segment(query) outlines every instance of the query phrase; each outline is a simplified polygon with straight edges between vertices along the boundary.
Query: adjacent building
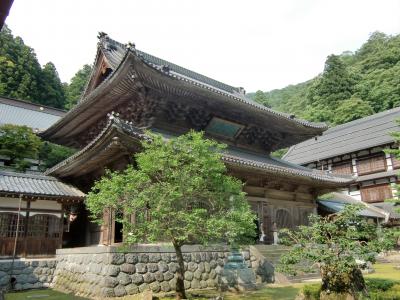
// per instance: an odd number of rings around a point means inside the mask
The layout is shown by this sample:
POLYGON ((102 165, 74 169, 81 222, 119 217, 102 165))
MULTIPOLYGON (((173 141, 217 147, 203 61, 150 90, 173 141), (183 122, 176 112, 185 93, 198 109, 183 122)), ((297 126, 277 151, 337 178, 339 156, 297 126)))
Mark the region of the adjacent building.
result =
MULTIPOLYGON (((314 170, 271 157, 271 151, 292 145, 322 134, 328 128, 324 125, 297 119, 292 115, 277 112, 258 104, 246 97, 244 89, 225 84, 139 50, 132 44, 121 44, 102 32, 99 36, 98 49, 90 79, 80 102, 54 124, 41 134, 43 138, 52 142, 80 149, 76 154, 46 171, 46 175, 56 177, 75 186, 84 192, 89 191, 94 181, 102 176, 106 168, 117 170, 125 168, 127 164, 134 163, 133 154, 141 150, 141 141, 146 138, 145 130, 159 133, 168 138, 182 134, 191 129, 204 131, 206 136, 227 144, 228 148, 223 158, 231 175, 238 177, 244 182, 248 200, 258 217, 258 221, 266 243, 272 242, 274 230, 285 227, 292 227, 307 223, 308 215, 316 210, 316 200, 318 195, 347 186, 355 180, 349 175, 335 175, 326 171, 314 170)), ((104 215, 104 224, 100 227, 89 222, 86 210, 79 206, 77 222, 83 225, 70 232, 70 239, 77 242, 73 246, 81 246, 102 244, 108 245, 122 241, 121 224, 115 222, 114 211, 106 209, 104 215)))
POLYGON ((400 127, 396 121, 400 118, 400 109, 399 107, 328 129, 320 136, 312 138, 291 147, 284 157, 285 160, 311 168, 327 171, 334 175, 352 175, 358 178, 346 187, 345 192, 357 199, 381 208, 390 209, 387 203, 382 202, 386 199, 392 198, 396 192, 395 185, 398 181, 398 175, 400 163, 393 155, 385 153, 384 149, 398 149, 398 144, 394 142, 391 132, 399 131, 400 127))
MULTIPOLYGON (((71 224, 70 219, 74 218, 71 208, 81 204, 85 196, 81 191, 50 176, 46 176, 37 171, 39 162, 30 158, 31 168, 24 173, 14 171, 9 165, 9 159, 5 156, 0 156, 0 258, 12 257, 14 254, 19 257, 40 257, 54 255, 57 248, 61 248, 68 240, 68 234, 71 224)), ((26 126, 30 127, 36 132, 42 132, 62 117, 65 111, 16 99, 0 97, 0 125, 7 124, 26 126)))

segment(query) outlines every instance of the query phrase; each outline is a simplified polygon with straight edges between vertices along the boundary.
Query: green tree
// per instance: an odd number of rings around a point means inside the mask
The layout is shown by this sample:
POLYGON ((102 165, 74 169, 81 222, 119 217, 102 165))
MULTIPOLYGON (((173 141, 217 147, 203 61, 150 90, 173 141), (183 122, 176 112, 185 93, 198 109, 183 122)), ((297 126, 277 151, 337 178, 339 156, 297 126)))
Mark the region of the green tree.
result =
POLYGON ((356 205, 347 205, 342 212, 323 217, 316 215, 310 215, 309 226, 301 226, 296 230, 280 230, 281 243, 292 246, 290 251, 281 257, 278 269, 283 272, 290 274, 295 274, 300 271, 309 272, 312 267, 317 267, 321 273, 322 281, 322 293, 349 293, 354 295, 360 292, 366 292, 365 282, 356 260, 362 260, 366 262, 374 262, 376 254, 384 250, 394 247, 394 240, 388 231, 378 231, 376 225, 368 223, 366 219, 357 214, 363 207, 356 205))
POLYGON ((259 90, 255 93, 254 97, 254 101, 255 101, 269 108, 271 108, 271 105, 267 96, 263 91, 259 90))
POLYGON ((73 149, 59 145, 47 142, 43 142, 39 150, 40 169, 43 171, 48 168, 50 168, 74 154, 77 150, 73 149))
POLYGON ((338 107, 335 111, 333 120, 335 124, 339 125, 371 115, 375 112, 368 102, 362 100, 358 98, 349 98, 351 99, 344 100, 338 107))
POLYGON ((65 101, 65 95, 63 87, 57 71, 53 63, 49 62, 43 67, 42 74, 41 82, 42 84, 41 95, 40 99, 42 104, 47 105, 52 107, 63 108, 65 101))
POLYGON ((64 108, 65 96, 56 69, 52 63, 46 64, 42 70, 35 53, 33 49, 25 44, 21 38, 13 36, 10 29, 5 25, 0 32, 0 95, 26 100, 40 104, 49 105, 60 108, 64 108))
POLYGON ((83 93, 90 75, 92 70, 91 66, 85 64, 74 76, 71 80, 70 84, 65 86, 66 99, 67 99, 65 107, 67 109, 71 109, 78 101, 83 93))
POLYGON ((143 142, 144 151, 135 156, 137 168, 130 166, 122 172, 108 172, 101 180, 97 181, 86 199, 86 204, 94 219, 100 221, 105 208, 114 210, 118 221, 122 222, 123 226, 124 242, 128 244, 143 242, 167 241, 172 243, 176 253, 178 265, 176 290, 178 299, 185 299, 184 280, 184 263, 181 248, 186 243, 206 243, 217 241, 237 242, 254 233, 254 217, 242 191, 242 183, 237 179, 226 175, 227 170, 221 159, 221 152, 226 147, 214 141, 203 139, 203 133, 190 132, 190 133, 165 141, 160 135, 151 135, 151 140, 143 142), (135 223, 131 223, 131 215, 135 215, 135 223))
POLYGON ((30 165, 24 158, 29 158, 36 159, 41 146, 41 142, 40 138, 36 136, 32 129, 26 126, 20 126, 8 124, 0 125, 0 154, 9 157, 11 165, 12 166, 21 171, 23 171, 30 165))
POLYGON ((313 107, 320 106, 332 110, 336 109, 340 102, 351 97, 354 89, 355 80, 351 75, 346 66, 341 59, 340 56, 334 55, 329 55, 326 61, 324 70, 321 76, 317 78, 313 85, 310 87, 309 94, 309 104, 313 107))

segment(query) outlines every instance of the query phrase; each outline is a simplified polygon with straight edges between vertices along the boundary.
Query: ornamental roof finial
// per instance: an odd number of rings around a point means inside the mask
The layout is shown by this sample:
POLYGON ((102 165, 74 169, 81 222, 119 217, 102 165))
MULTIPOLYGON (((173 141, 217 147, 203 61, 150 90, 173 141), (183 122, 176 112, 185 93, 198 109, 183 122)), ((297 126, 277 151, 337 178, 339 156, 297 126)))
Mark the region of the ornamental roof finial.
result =
POLYGON ((135 47, 135 43, 131 42, 129 42, 126 44, 126 48, 129 50, 135 50, 136 46, 135 47))
POLYGON ((100 39, 101 39, 108 36, 108 34, 104 32, 100 31, 98 34, 97 38, 100 39))

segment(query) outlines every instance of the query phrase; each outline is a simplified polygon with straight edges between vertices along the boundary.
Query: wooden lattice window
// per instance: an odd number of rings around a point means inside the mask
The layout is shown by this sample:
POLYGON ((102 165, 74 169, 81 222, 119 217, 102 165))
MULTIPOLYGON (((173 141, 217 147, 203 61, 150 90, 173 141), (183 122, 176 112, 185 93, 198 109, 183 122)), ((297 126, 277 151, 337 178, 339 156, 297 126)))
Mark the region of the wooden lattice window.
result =
POLYGON ((383 156, 378 156, 370 158, 359 160, 357 162, 357 167, 358 175, 363 175, 378 172, 385 171, 386 169, 386 160, 384 156, 382 155, 383 156))
POLYGON ((367 187, 361 187, 361 197, 364 202, 372 203, 373 202, 383 202, 384 200, 392 198, 392 193, 391 186, 387 184, 383 184, 385 185, 378 185, 367 187))
POLYGON ((60 237, 60 225, 61 227, 60 219, 53 215, 38 214, 31 217, 30 216, 27 235, 30 237, 37 237, 56 238, 60 237))
POLYGON ((349 161, 349 163, 340 164, 336 165, 332 165, 332 173, 336 174, 347 175, 351 175, 352 173, 352 165, 349 161))
POLYGON ((393 169, 397 169, 400 168, 400 160, 395 157, 392 156, 392 161, 393 169))
POLYGON ((278 229, 287 228, 291 228, 292 223, 292 219, 290 214, 287 210, 283 209, 278 209, 276 212, 276 219, 275 217, 277 227, 278 229))
MULTIPOLYGON (((18 214, 16 213, 1 212, 0 215, 0 237, 15 237, 16 235, 17 226, 18 218, 18 214)), ((21 237, 24 233, 25 227, 24 216, 21 215, 19 221, 18 232, 19 230, 18 236, 21 237)))

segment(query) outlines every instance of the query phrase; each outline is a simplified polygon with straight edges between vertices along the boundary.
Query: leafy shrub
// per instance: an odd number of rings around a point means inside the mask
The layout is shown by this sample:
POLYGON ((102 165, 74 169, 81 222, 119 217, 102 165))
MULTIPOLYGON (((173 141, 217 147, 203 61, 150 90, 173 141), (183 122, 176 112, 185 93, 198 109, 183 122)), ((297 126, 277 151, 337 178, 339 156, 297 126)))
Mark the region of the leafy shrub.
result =
POLYGON ((309 284, 311 285, 306 285, 301 289, 302 293, 307 300, 318 300, 320 299, 321 285, 322 284, 309 284))
POLYGON ((373 278, 369 278, 365 280, 367 285, 368 291, 372 292, 387 291, 397 284, 399 282, 398 281, 387 279, 373 278))

